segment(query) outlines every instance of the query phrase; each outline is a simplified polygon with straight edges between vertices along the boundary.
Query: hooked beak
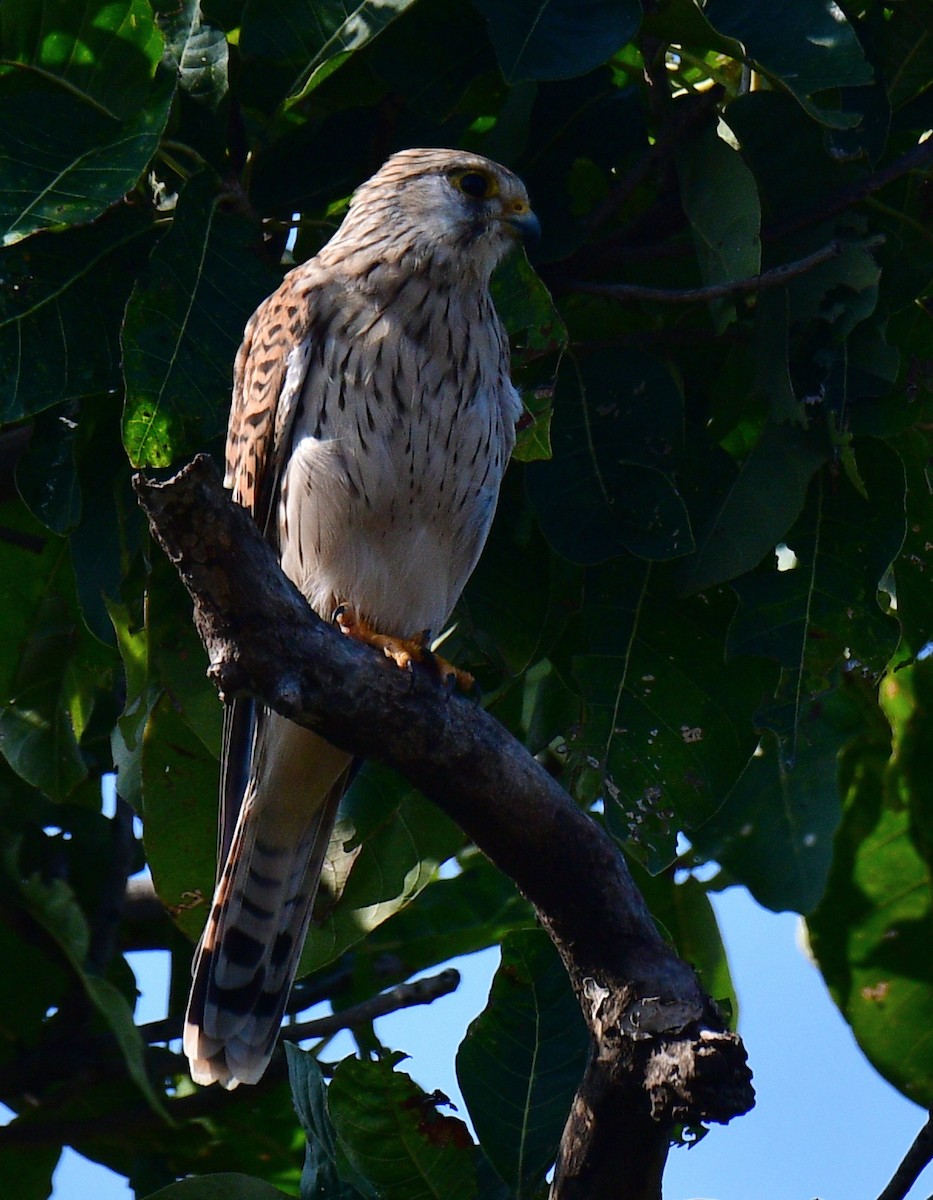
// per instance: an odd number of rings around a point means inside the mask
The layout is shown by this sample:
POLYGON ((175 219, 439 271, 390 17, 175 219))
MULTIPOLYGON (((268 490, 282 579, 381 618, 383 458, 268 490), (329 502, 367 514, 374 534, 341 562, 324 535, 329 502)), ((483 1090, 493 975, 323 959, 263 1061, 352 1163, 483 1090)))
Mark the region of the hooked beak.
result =
POLYGON ((528 249, 533 249, 539 243, 541 235, 541 228, 539 220, 525 201, 515 200, 506 210, 503 214, 503 219, 517 234, 528 249))

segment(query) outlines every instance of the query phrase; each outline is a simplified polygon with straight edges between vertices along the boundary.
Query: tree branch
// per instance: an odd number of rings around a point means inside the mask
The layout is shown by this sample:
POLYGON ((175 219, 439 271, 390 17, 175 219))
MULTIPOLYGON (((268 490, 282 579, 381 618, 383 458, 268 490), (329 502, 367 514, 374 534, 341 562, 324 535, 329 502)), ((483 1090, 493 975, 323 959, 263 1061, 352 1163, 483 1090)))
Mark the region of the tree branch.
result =
POLYGON ((134 485, 154 531, 195 601, 195 621, 210 658, 210 674, 227 697, 246 692, 344 749, 394 766, 455 821, 534 903, 565 964, 594 1040, 592 1059, 568 1120, 552 1192, 553 1200, 585 1195, 590 1200, 634 1200, 656 1195, 673 1124, 724 1121, 751 1108, 753 1097, 742 1041, 730 1033, 693 972, 662 940, 615 844, 495 719, 464 697, 446 693, 429 672, 404 672, 319 619, 283 574, 273 553, 246 512, 228 500, 209 461, 202 456, 165 484, 136 477, 134 485))
MULTIPOLYGON (((780 286, 841 254, 847 243, 835 238, 828 244, 800 259, 771 269, 749 278, 716 285, 683 289, 666 289, 637 285, 611 284, 583 281, 574 281, 567 284, 567 290, 602 296, 621 301, 640 300, 679 304, 687 304, 740 295, 780 286)), ((881 244, 885 240, 880 236, 860 245, 871 247, 881 244)))
POLYGON ((931 1110, 928 1120, 917 1136, 889 1183, 880 1195, 878 1200, 904 1200, 921 1173, 933 1159, 933 1110, 931 1110))

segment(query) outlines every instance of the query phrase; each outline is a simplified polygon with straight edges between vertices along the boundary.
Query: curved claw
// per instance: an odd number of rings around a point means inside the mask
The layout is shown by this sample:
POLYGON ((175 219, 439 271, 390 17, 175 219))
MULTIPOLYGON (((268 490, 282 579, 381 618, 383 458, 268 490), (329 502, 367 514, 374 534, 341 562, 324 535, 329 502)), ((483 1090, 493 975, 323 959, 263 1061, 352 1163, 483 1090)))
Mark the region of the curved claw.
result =
POLYGON ((380 649, 401 668, 411 669, 413 662, 419 662, 431 667, 444 682, 468 692, 473 688, 475 681, 471 674, 456 667, 430 649, 431 634, 427 629, 414 638, 401 638, 376 632, 368 623, 360 619, 349 605, 340 603, 334 611, 333 619, 344 634, 364 643, 380 649))

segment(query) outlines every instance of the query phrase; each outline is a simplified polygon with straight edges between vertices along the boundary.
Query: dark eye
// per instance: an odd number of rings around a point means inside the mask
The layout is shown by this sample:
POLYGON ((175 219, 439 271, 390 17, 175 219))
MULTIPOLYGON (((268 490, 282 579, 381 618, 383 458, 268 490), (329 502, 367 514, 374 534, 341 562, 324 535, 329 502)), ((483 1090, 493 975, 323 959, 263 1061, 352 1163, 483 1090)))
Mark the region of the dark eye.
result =
POLYGON ((458 186, 463 193, 472 198, 479 200, 487 199, 492 191, 490 178, 478 172, 467 172, 459 177, 458 186))

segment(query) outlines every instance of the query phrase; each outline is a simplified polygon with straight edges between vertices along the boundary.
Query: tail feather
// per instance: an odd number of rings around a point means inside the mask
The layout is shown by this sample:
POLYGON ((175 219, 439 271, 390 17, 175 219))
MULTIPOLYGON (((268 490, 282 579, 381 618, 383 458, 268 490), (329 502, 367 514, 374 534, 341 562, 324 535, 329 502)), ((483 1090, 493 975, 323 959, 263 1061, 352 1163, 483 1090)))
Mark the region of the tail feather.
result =
POLYGON ((339 803, 349 772, 349 758, 308 731, 271 716, 264 718, 254 769, 241 807, 227 860, 219 879, 210 914, 195 961, 184 1035, 184 1049, 190 1060, 192 1078, 199 1083, 219 1082, 225 1087, 257 1082, 269 1062, 298 964, 339 803), (293 777, 296 752, 304 761, 305 770, 297 780, 283 777, 275 765, 290 754, 288 775, 293 777))

